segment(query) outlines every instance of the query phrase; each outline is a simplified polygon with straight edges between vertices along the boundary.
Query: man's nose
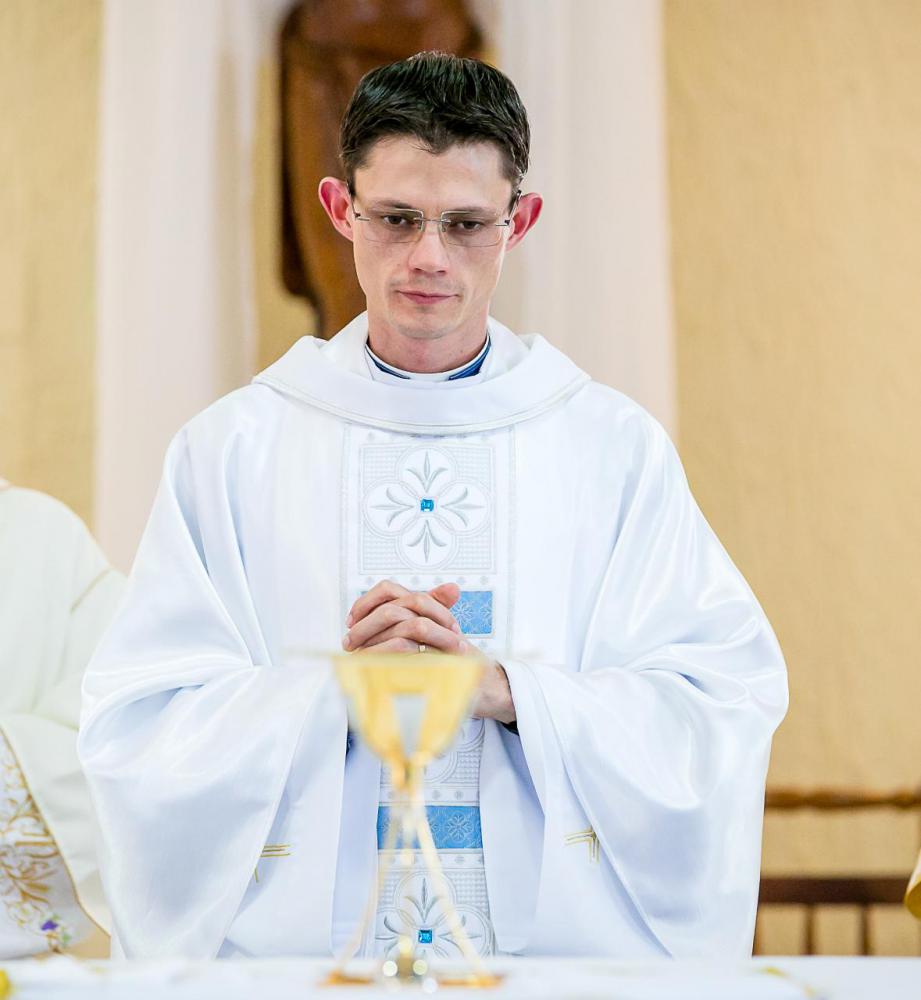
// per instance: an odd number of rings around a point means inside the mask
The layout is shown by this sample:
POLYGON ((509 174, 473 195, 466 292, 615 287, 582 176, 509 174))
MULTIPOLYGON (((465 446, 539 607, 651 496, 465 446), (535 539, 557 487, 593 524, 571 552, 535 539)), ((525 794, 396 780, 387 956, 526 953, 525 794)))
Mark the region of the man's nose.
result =
POLYGON ((420 270, 428 272, 447 271, 449 264, 448 253, 442 238, 440 224, 436 221, 427 221, 423 232, 413 245, 410 255, 409 264, 415 270, 420 270))

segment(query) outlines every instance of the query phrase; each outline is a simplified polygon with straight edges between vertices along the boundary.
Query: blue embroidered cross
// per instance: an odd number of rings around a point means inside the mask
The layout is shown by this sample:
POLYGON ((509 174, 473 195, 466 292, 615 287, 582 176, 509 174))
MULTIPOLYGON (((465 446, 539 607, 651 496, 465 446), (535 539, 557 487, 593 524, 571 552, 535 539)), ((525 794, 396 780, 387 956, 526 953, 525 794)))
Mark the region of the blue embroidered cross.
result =
POLYGON ((420 510, 423 512, 429 511, 430 512, 434 511, 434 499, 423 498, 420 502, 420 510))

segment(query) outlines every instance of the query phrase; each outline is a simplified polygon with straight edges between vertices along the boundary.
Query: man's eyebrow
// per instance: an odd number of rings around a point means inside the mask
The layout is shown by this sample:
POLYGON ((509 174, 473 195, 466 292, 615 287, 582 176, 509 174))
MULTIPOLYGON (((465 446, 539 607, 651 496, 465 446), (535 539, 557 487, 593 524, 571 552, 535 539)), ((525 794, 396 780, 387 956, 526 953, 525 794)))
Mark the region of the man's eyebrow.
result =
POLYGON ((474 205, 445 210, 452 214, 458 214, 462 213, 467 214, 495 214, 496 210, 494 206, 474 205))
MULTIPOLYGON (((420 211, 417 206, 407 204, 395 199, 376 199, 368 204, 369 210, 383 210, 388 209, 420 211)), ((475 205, 470 205, 444 210, 451 214, 495 214, 496 210, 493 206, 475 205)))
POLYGON ((374 209, 382 209, 389 208, 403 210, 410 210, 419 211, 416 207, 399 201, 395 199, 377 199, 369 203, 369 208, 374 209))

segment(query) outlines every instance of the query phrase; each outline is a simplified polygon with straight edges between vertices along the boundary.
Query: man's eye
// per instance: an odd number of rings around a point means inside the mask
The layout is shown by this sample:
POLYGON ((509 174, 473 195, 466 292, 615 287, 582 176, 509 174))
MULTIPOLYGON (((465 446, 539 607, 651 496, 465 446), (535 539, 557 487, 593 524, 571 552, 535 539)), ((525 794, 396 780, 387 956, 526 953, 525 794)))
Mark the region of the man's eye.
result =
POLYGON ((380 220, 387 226, 391 228, 406 228, 410 227, 415 223, 415 219, 411 217, 395 214, 387 214, 380 216, 380 220))
POLYGON ((485 224, 479 220, 473 219, 453 219, 448 222, 448 229, 452 230, 456 232, 471 233, 476 232, 483 228, 485 224))

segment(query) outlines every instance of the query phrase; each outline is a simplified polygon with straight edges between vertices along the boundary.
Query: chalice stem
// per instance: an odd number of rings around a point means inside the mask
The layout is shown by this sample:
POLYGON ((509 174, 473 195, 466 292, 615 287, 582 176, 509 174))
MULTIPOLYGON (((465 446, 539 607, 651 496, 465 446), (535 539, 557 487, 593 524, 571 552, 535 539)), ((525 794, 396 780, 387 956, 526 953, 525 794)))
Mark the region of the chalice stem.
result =
POLYGON ((450 931, 454 941, 464 957, 479 974, 488 977, 484 964, 469 938, 451 901, 449 887, 441 866, 438 854, 427 818, 421 780, 410 780, 410 807, 415 818, 416 834, 427 869, 434 879, 436 892, 441 898, 450 931))

